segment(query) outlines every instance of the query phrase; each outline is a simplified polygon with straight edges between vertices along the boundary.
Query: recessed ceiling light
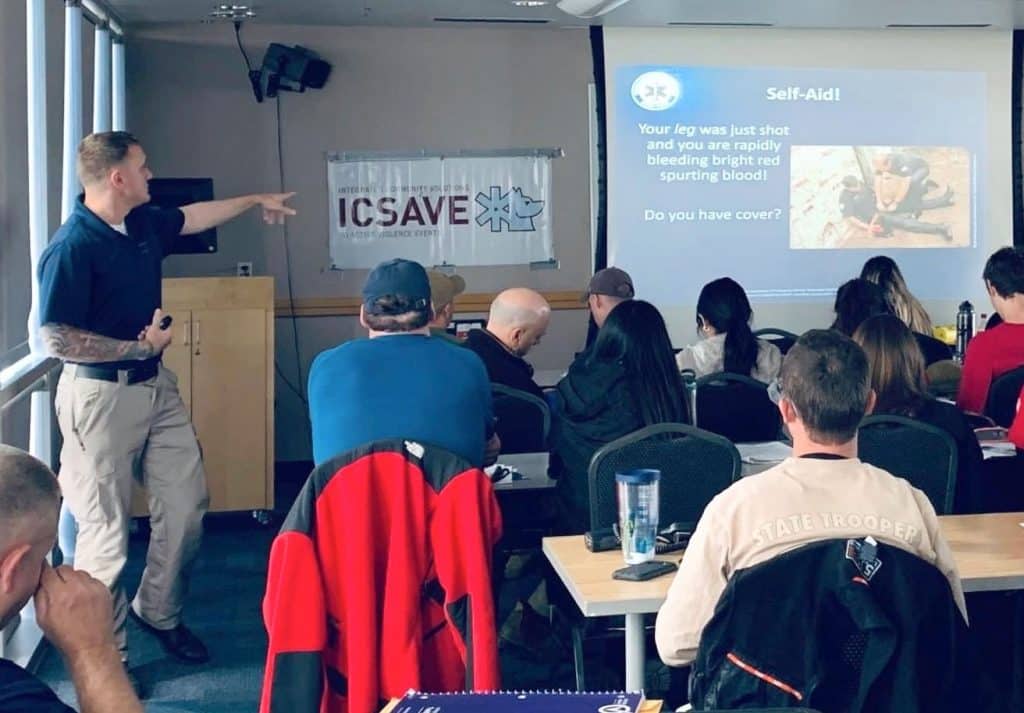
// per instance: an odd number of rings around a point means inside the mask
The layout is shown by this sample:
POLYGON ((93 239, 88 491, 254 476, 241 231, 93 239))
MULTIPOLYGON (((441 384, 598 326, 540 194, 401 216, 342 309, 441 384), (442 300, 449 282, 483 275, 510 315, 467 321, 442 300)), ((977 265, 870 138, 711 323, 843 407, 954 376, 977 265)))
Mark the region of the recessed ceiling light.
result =
POLYGON ((549 5, 549 0, 511 0, 511 4, 518 7, 534 8, 549 5))

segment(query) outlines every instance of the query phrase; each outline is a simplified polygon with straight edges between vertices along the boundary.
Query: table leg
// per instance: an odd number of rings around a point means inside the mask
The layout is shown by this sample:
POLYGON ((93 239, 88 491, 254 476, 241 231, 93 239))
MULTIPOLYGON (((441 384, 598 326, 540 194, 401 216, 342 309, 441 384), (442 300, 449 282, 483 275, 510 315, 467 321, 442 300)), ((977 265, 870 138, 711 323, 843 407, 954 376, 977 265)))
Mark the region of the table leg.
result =
POLYGON ((1012 651, 1013 661, 1010 697, 1012 709, 1019 710, 1024 706, 1024 593, 1018 591, 1013 593, 1014 603, 1012 645, 1012 651))
POLYGON ((640 691, 644 688, 645 656, 645 639, 644 618, 643 614, 634 613, 625 615, 625 690, 631 692, 640 691))

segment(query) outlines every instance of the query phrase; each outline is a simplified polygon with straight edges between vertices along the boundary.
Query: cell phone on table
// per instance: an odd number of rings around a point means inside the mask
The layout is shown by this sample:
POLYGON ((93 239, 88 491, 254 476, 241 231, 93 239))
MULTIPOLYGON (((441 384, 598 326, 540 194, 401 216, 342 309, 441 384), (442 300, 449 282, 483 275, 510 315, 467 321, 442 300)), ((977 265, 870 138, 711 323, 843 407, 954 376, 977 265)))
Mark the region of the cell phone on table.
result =
POLYGON ((631 565, 613 572, 613 579, 629 581, 644 581, 664 575, 675 571, 678 567, 674 562, 654 560, 647 562, 631 565))
POLYGON ((160 322, 159 327, 162 330, 166 330, 172 325, 173 319, 171 315, 165 315, 160 322))

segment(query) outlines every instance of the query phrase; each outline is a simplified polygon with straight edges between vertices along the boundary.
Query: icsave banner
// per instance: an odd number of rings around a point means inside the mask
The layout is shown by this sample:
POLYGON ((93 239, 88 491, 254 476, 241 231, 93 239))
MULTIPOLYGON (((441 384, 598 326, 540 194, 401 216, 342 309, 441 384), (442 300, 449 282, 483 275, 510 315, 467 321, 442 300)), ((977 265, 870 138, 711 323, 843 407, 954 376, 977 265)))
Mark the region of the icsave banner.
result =
POLYGON ((506 265, 553 260, 549 156, 421 157, 417 158, 329 158, 327 163, 330 212, 330 254, 334 268, 371 268, 384 260, 399 257, 415 260, 425 265, 506 265))

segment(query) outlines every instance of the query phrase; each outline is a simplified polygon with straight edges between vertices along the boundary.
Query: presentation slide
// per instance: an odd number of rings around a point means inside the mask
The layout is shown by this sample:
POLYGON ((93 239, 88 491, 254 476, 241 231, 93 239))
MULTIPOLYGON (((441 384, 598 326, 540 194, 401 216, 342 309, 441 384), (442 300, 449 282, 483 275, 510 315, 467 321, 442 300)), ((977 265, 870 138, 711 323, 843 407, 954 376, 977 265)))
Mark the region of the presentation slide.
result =
MULTIPOLYGON (((747 66, 701 66, 673 61, 680 51, 667 45, 667 61, 608 63, 609 262, 632 273, 639 294, 673 314, 682 312, 683 329, 672 329, 676 343, 693 342, 693 307, 703 283, 728 274, 746 287, 761 326, 783 326, 797 330, 826 325, 836 287, 858 274, 865 259, 881 253, 895 258, 920 299, 942 304, 982 297, 980 274, 989 252, 1010 239, 1006 188, 992 201, 990 74, 967 63, 965 70, 909 68, 778 66, 765 62, 747 66), (1002 226, 989 219, 995 209, 1006 212, 1002 226), (760 318, 762 310, 772 315, 770 323, 760 318)), ((655 57, 659 43, 655 42, 639 54, 655 57)), ((747 33, 751 44, 771 31, 747 33)))

